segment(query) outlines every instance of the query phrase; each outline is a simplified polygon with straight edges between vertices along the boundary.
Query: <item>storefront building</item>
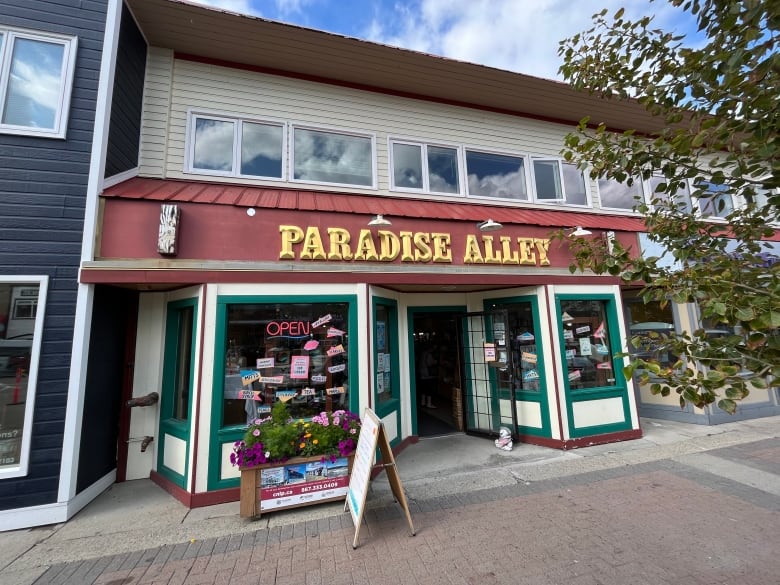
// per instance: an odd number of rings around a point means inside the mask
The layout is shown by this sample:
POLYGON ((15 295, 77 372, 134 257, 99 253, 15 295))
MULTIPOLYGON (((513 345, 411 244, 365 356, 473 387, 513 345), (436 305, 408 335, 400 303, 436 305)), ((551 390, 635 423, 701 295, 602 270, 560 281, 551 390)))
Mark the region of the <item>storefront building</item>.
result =
MULTIPOLYGON (((657 323, 683 330, 697 326, 695 307, 674 307, 672 317, 638 306, 616 277, 571 273, 568 242, 550 239, 557 230, 573 237, 614 239, 643 251, 643 219, 632 211, 636 199, 654 191, 653 180, 627 185, 591 179, 559 156, 566 135, 586 113, 595 123, 652 134, 656 121, 634 102, 619 103, 576 92, 564 84, 170 0, 109 0, 84 10, 83 30, 62 28, 56 8, 42 34, 31 34, 29 15, 19 15, 3 38, 52 39, 79 54, 61 85, 87 94, 64 137, 67 107, 49 137, 0 127, 5 142, 48 147, 20 199, 14 187, 3 204, 12 218, 38 195, 64 215, 30 224, 29 254, 4 253, 1 281, 0 389, 5 400, 0 433, 13 426, 21 438, 0 436, 0 522, 5 530, 66 520, 114 482, 151 477, 191 507, 238 499, 238 471, 229 464, 230 451, 249 419, 263 415, 275 400, 286 400, 297 417, 340 408, 376 411, 395 449, 411 448, 418 438, 463 431, 492 438, 504 426, 520 441, 561 449, 641 437, 639 415, 675 418, 680 411, 674 396, 664 402, 622 374, 630 332, 657 323), (37 193, 78 150, 83 164, 51 193, 37 193)), ((777 388, 751 396, 746 416, 778 413, 777 388)), ((711 413, 685 412, 693 419, 714 422, 711 413)))

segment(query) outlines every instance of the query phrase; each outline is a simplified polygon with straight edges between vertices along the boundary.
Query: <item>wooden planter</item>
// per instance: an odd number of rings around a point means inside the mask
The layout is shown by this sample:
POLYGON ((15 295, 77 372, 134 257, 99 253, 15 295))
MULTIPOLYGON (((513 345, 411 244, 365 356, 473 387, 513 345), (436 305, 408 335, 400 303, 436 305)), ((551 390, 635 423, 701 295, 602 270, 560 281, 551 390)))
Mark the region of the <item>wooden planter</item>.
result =
POLYGON ((291 458, 283 463, 273 463, 241 468, 240 485, 240 517, 247 518, 258 517, 265 512, 304 506, 326 502, 344 500, 347 494, 354 455, 338 458, 332 464, 328 456, 323 463, 321 456, 291 458))

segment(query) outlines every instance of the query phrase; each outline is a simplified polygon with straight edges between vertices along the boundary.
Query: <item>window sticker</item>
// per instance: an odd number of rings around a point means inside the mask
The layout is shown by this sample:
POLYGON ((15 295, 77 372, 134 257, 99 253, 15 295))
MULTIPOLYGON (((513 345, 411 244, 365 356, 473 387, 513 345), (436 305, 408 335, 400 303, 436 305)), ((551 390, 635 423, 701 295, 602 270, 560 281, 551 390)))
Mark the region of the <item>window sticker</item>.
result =
POLYGON ((597 353, 597 354, 602 355, 608 355, 609 351, 608 347, 604 344, 597 344, 594 346, 597 353))
POLYGON ((585 326, 577 327, 575 330, 576 334, 581 334, 586 333, 590 331, 590 326, 586 325, 585 326))
POLYGON ((568 330, 564 330, 563 335, 564 340, 572 340, 574 336, 573 332, 572 331, 567 329, 568 330))
POLYGON ((569 371, 568 377, 569 381, 573 381, 577 380, 581 378, 581 371, 579 370, 575 370, 570 372, 569 371))
POLYGON ((484 358, 484 362, 491 362, 496 361, 496 351, 495 344, 486 342, 483 346, 484 358))
POLYGON ((589 338, 579 338, 580 350, 580 354, 583 356, 588 356, 592 355, 591 342, 589 338))
POLYGON ((289 375, 291 379, 308 379, 309 375, 309 369, 310 359, 308 355, 304 355, 302 356, 292 356, 289 375))
POLYGON ((383 353, 378 353, 377 356, 377 371, 380 372, 384 372, 385 366, 385 354, 383 353))
POLYGON ((604 339, 605 335, 605 333, 604 322, 602 321, 595 331, 594 330, 593 336, 598 339, 604 339))
POLYGON ((327 338, 344 336, 345 332, 339 329, 333 327, 329 327, 327 331, 327 338))
POLYGON ((327 355, 332 357, 333 356, 337 355, 342 354, 345 352, 344 346, 340 344, 332 347, 327 350, 327 355))
POLYGON ((525 372, 524 372, 523 376, 523 380, 528 381, 538 380, 540 376, 539 375, 536 369, 532 369, 525 372))
POLYGON ((612 368, 610 362, 606 361, 608 362, 602 362, 597 364, 596 367, 597 369, 606 370, 611 370, 612 368))
POLYGON ((536 364, 537 362, 537 355, 533 353, 527 352, 522 352, 521 355, 521 360, 529 364, 536 364))
POLYGON ((572 321, 573 319, 573 317, 567 312, 563 312, 561 316, 561 320, 565 322, 572 321))
POLYGON ((534 335, 532 333, 526 331, 515 338, 519 341, 531 341, 535 339, 534 335))
POLYGON ((385 356, 384 367, 384 372, 388 374, 391 370, 391 363, 390 354, 386 352, 385 356))
POLYGON ((283 402, 287 402, 293 398, 297 395, 297 390, 279 390, 275 392, 276 398, 283 402))
POLYGON ((271 358, 258 358, 256 361, 256 369, 262 369, 273 368, 275 365, 275 360, 272 356, 271 358))
POLYGON ((346 367, 346 364, 338 364, 334 366, 330 366, 327 368, 329 373, 336 373, 345 371, 346 367))
POLYGON ((241 376, 242 385, 246 386, 251 384, 261 378, 261 373, 251 370, 241 370, 240 374, 241 376))
POLYGON ((326 314, 328 315, 323 316, 316 320, 312 323, 312 327, 316 328, 317 327, 321 326, 328 323, 332 320, 332 315, 330 314, 326 314))
POLYGON ((320 342, 315 339, 311 339, 304 344, 303 349, 308 351, 312 351, 318 348, 320 342))
POLYGON ((328 395, 336 395, 345 394, 345 388, 342 386, 338 387, 335 387, 326 389, 327 396, 328 395))

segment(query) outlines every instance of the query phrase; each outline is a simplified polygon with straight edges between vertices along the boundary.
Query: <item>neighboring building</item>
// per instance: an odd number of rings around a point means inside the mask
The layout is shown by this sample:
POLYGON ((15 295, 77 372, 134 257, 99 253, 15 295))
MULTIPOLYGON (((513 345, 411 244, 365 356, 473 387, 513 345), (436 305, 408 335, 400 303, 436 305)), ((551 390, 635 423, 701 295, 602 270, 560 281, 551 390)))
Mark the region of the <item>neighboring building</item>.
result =
POLYGON ((120 36, 121 3, 113 0, 91 2, 29 0, 25 2, 0 2, 0 243, 0 525, 5 529, 64 521, 116 480, 120 389, 124 372, 121 351, 125 341, 112 326, 111 308, 117 301, 135 303, 136 292, 79 284, 78 277, 81 261, 93 258, 94 232, 104 165, 110 174, 136 168, 142 90, 146 47, 130 17, 125 18, 120 36), (111 137, 108 133, 114 67, 119 70, 111 137), (113 53, 121 35, 125 52, 113 53), (128 99, 137 101, 135 109, 122 103, 128 99), (89 365, 85 358, 91 351, 96 357, 89 365), (92 328, 92 312, 101 320, 92 328))
MULTIPOLYGON (((633 190, 612 182, 591 181, 558 157, 565 135, 585 113, 613 128, 652 132, 656 121, 635 103, 607 103, 558 83, 170 0, 108 0, 105 13, 72 20, 97 24, 90 32, 68 29, 69 20, 52 18, 51 32, 78 38, 70 126, 65 139, 7 135, 0 125, 0 139, 53 149, 47 175, 22 178, 28 190, 50 185, 29 228, 18 230, 25 254, 0 249, 0 304, 19 305, 4 324, 6 332, 21 327, 15 319, 37 314, 28 367, 0 352, 0 388, 13 388, 19 371, 28 388, 20 465, 0 466, 0 524, 11 528, 64 520, 114 481, 151 477, 190 507, 238 499, 238 472, 228 464, 230 451, 246 424, 282 395, 302 418, 325 409, 375 410, 396 449, 431 434, 460 430, 493 437, 505 425, 522 441, 562 449, 641 437, 638 406, 647 399, 621 371, 629 325, 618 278, 569 273, 569 247, 549 240, 552 230, 584 228, 592 235, 636 246, 644 222, 632 212, 633 190), (73 244, 69 271, 64 265, 62 238, 73 244), (62 176, 80 183, 65 190, 51 183, 62 176), (82 158, 63 153, 78 138, 82 158), (75 132, 76 113, 89 119, 75 132), (34 248, 47 238, 54 240, 45 251, 34 248), (48 223, 53 202, 61 217, 48 223)), ((18 194, 13 214, 30 213, 29 193, 18 194)), ((3 176, 2 222, 14 193, 3 176)), ((14 152, 9 168, 31 164, 14 152)))

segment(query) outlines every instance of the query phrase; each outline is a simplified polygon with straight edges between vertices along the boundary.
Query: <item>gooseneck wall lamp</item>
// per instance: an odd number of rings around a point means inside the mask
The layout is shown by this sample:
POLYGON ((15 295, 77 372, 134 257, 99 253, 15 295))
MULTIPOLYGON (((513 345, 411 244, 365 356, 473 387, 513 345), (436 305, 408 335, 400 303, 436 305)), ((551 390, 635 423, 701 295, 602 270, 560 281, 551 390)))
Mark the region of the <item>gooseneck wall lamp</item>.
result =
POLYGON ((368 223, 367 225, 372 227, 379 226, 388 226, 392 225, 391 221, 385 218, 384 218, 382 214, 376 214, 368 223))
POLYGON ((491 219, 486 220, 477 224, 478 229, 482 232, 489 232, 499 230, 503 228, 502 224, 491 219))

